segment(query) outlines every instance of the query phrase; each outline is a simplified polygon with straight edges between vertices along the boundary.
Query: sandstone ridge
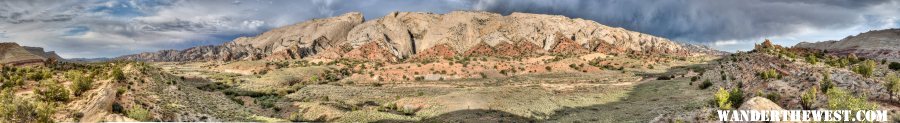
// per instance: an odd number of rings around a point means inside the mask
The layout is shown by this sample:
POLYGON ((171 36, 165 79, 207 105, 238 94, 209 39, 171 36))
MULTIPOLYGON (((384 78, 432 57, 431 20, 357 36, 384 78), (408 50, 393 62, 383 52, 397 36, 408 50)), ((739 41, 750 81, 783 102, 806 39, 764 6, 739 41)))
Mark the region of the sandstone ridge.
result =
POLYGON ((499 14, 486 12, 457 11, 445 14, 439 14, 416 12, 394 12, 380 18, 365 21, 361 13, 353 12, 330 18, 316 19, 270 30, 254 37, 241 37, 222 45, 194 47, 182 50, 167 50, 122 56, 117 59, 149 61, 202 61, 217 60, 222 61, 245 60, 283 60, 309 58, 324 58, 328 59, 343 58, 370 59, 388 61, 401 61, 406 59, 424 57, 443 57, 459 55, 501 55, 506 56, 551 53, 576 53, 591 52, 645 54, 692 55, 709 54, 689 49, 667 39, 628 30, 606 26, 590 20, 568 18, 564 16, 522 13, 515 13, 505 16, 499 14))

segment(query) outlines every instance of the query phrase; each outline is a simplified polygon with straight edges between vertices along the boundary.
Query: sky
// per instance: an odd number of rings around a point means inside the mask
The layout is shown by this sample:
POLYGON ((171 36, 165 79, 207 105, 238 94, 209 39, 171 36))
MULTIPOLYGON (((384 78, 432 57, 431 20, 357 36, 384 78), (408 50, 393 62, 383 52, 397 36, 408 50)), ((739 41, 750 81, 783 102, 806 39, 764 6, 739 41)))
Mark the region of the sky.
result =
POLYGON ((242 36, 253 36, 270 29, 314 19, 335 16, 350 12, 362 12, 368 21, 395 11, 446 13, 453 11, 486 11, 506 14, 518 12, 565 15, 569 17, 593 20, 605 25, 622 28, 667 38, 681 42, 705 45, 724 51, 746 51, 764 39, 771 39, 774 43, 789 46, 803 41, 812 42, 839 39, 867 31, 894 28, 900 28, 900 0, 438 0, 250 0, 95 0, 1 0, 0 5, 0 42, 15 42, 27 46, 36 46, 55 51, 64 58, 87 58, 110 57, 169 49, 181 49, 204 45, 217 45, 242 36))

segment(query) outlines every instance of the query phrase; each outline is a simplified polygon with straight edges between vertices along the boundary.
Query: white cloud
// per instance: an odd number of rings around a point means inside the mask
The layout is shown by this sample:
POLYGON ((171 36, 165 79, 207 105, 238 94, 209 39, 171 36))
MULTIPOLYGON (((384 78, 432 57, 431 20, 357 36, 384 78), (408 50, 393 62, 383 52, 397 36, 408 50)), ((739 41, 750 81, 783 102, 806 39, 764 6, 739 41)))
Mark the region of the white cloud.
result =
POLYGON ((712 44, 715 46, 721 46, 730 45, 734 45, 740 43, 736 40, 728 40, 726 41, 716 41, 712 44))

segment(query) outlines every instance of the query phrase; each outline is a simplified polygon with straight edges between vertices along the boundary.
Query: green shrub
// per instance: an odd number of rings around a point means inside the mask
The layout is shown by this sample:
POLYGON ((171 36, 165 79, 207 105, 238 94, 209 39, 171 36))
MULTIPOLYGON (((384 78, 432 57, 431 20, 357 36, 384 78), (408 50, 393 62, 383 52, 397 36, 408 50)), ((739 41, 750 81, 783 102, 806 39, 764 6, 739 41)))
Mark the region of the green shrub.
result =
POLYGON ((33 71, 26 73, 26 78, 30 80, 37 81, 39 81, 52 77, 50 74, 50 72, 45 70, 35 70, 37 71, 33 71))
POLYGON ((740 106, 743 102, 743 91, 741 89, 737 88, 733 88, 730 92, 729 96, 729 100, 733 106, 740 106))
POLYGON ((818 59, 815 55, 811 54, 807 57, 806 61, 811 64, 817 64, 818 60, 818 59))
POLYGON ((893 99, 893 96, 897 95, 898 92, 900 92, 900 78, 899 78, 894 74, 890 74, 886 77, 885 87, 887 91, 888 89, 890 99, 893 99))
POLYGON ((832 82, 831 78, 831 74, 828 72, 822 72, 823 76, 823 79, 820 84, 821 85, 821 89, 823 93, 827 93, 831 88, 833 88, 835 84, 832 82))
POLYGON ((817 100, 816 97, 817 97, 818 89, 815 87, 808 89, 803 93, 801 95, 801 104, 804 108, 805 109, 814 109, 813 105, 814 105, 817 100))
POLYGON ((855 64, 861 61, 860 57, 859 59, 855 54, 852 54, 848 55, 846 59, 848 59, 849 64, 855 64))
POLYGON ((71 91, 72 91, 74 96, 81 96, 82 93, 86 91, 91 89, 93 85, 93 83, 89 78, 83 77, 78 77, 78 79, 75 79, 70 87, 71 91))
POLYGON ((69 98, 69 92, 64 88, 58 82, 54 80, 44 80, 46 81, 41 81, 40 86, 42 88, 37 88, 33 90, 39 100, 46 101, 67 101, 69 98))
POLYGON ((112 73, 111 71, 110 77, 112 77, 112 79, 116 81, 120 81, 120 82, 125 80, 126 78, 123 71, 122 72, 121 68, 115 67, 114 69, 113 67, 112 73))
POLYGON ((706 79, 706 80, 702 82, 699 86, 700 89, 706 89, 711 86, 712 86, 712 82, 710 80, 706 79))
POLYGON ((765 95, 766 98, 774 102, 778 102, 781 98, 781 96, 776 92, 772 92, 774 93, 769 93, 765 95))
POLYGON ((875 67, 875 62, 871 60, 866 60, 861 64, 857 66, 854 70, 856 73, 860 74, 865 77, 867 78, 871 77, 876 66, 875 67))
POLYGON ((828 91, 826 95, 828 98, 828 105, 829 109, 834 110, 873 110, 877 108, 877 104, 868 102, 866 97, 858 97, 850 94, 851 93, 839 88, 833 88, 828 91))
POLYGON ((134 119, 138 121, 148 121, 152 118, 151 117, 148 110, 145 109, 140 107, 141 106, 135 106, 130 109, 128 109, 126 113, 127 115, 127 117, 134 119))
POLYGON ((669 76, 660 76, 656 79, 659 80, 670 80, 673 78, 669 76))
MULTIPOLYGON (((9 88, 18 87, 22 85, 24 85, 24 79, 18 76, 8 76, 7 78, 3 78, 2 80, 3 83, 1 88, 0 86, 0 89, 4 89, 9 88)), ((1 76, 0 78, 2 78, 1 76)))
POLYGON ((761 77, 760 78, 765 80, 766 79, 772 79, 781 78, 779 73, 774 69, 770 69, 759 73, 757 74, 761 77))
POLYGON ((732 109, 732 104, 729 100, 730 96, 730 93, 723 88, 719 88, 719 89, 716 94, 715 92, 715 97, 716 103, 719 108, 720 109, 724 110, 728 110, 732 109))
POLYGON ((118 113, 122 114, 126 113, 124 108, 120 103, 116 102, 114 102, 111 107, 112 112, 114 113, 118 113))
POLYGON ((271 95, 273 96, 264 96, 255 98, 255 102, 263 108, 265 109, 270 108, 276 107, 275 106, 276 101, 279 99, 277 96, 271 95))
POLYGON ((889 65, 889 69, 897 71, 900 71, 900 63, 896 62, 891 62, 889 65))
POLYGON ((121 95, 122 95, 128 90, 124 87, 118 87, 116 93, 117 97, 121 97, 121 95))
POLYGON ((545 69, 548 71, 552 71, 552 68, 550 66, 546 66, 545 69))
POLYGON ((5 89, 0 92, 0 122, 13 123, 31 123, 29 122, 46 123, 52 122, 52 116, 55 112, 55 107, 54 103, 40 102, 31 101, 27 99, 16 97, 11 90, 5 89))

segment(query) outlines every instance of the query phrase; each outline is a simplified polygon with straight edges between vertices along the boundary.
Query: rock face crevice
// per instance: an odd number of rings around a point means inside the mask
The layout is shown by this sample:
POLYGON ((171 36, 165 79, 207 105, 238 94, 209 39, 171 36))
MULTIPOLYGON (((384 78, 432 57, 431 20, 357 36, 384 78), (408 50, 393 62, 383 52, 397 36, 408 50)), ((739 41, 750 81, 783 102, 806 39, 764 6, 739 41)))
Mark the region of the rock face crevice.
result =
POLYGON ((329 18, 312 20, 271 30, 254 37, 241 37, 222 45, 193 47, 183 50, 168 50, 123 56, 117 59, 152 61, 199 61, 218 60, 222 61, 241 60, 275 60, 298 59, 311 57, 318 58, 369 58, 365 56, 380 56, 372 59, 379 59, 391 61, 398 61, 415 57, 426 57, 418 54, 425 53, 444 56, 449 54, 456 55, 495 55, 516 56, 535 53, 572 53, 595 52, 621 53, 630 52, 681 55, 695 55, 703 53, 695 52, 667 39, 631 31, 620 28, 609 27, 590 20, 568 18, 563 16, 521 13, 513 13, 507 16, 494 13, 483 12, 458 11, 445 14, 439 14, 416 12, 395 12, 373 20, 365 21, 360 13, 351 13, 329 18), (449 49, 454 53, 443 52, 449 49), (376 55, 359 53, 378 53, 376 55), (439 45, 447 45, 436 49, 439 45))

